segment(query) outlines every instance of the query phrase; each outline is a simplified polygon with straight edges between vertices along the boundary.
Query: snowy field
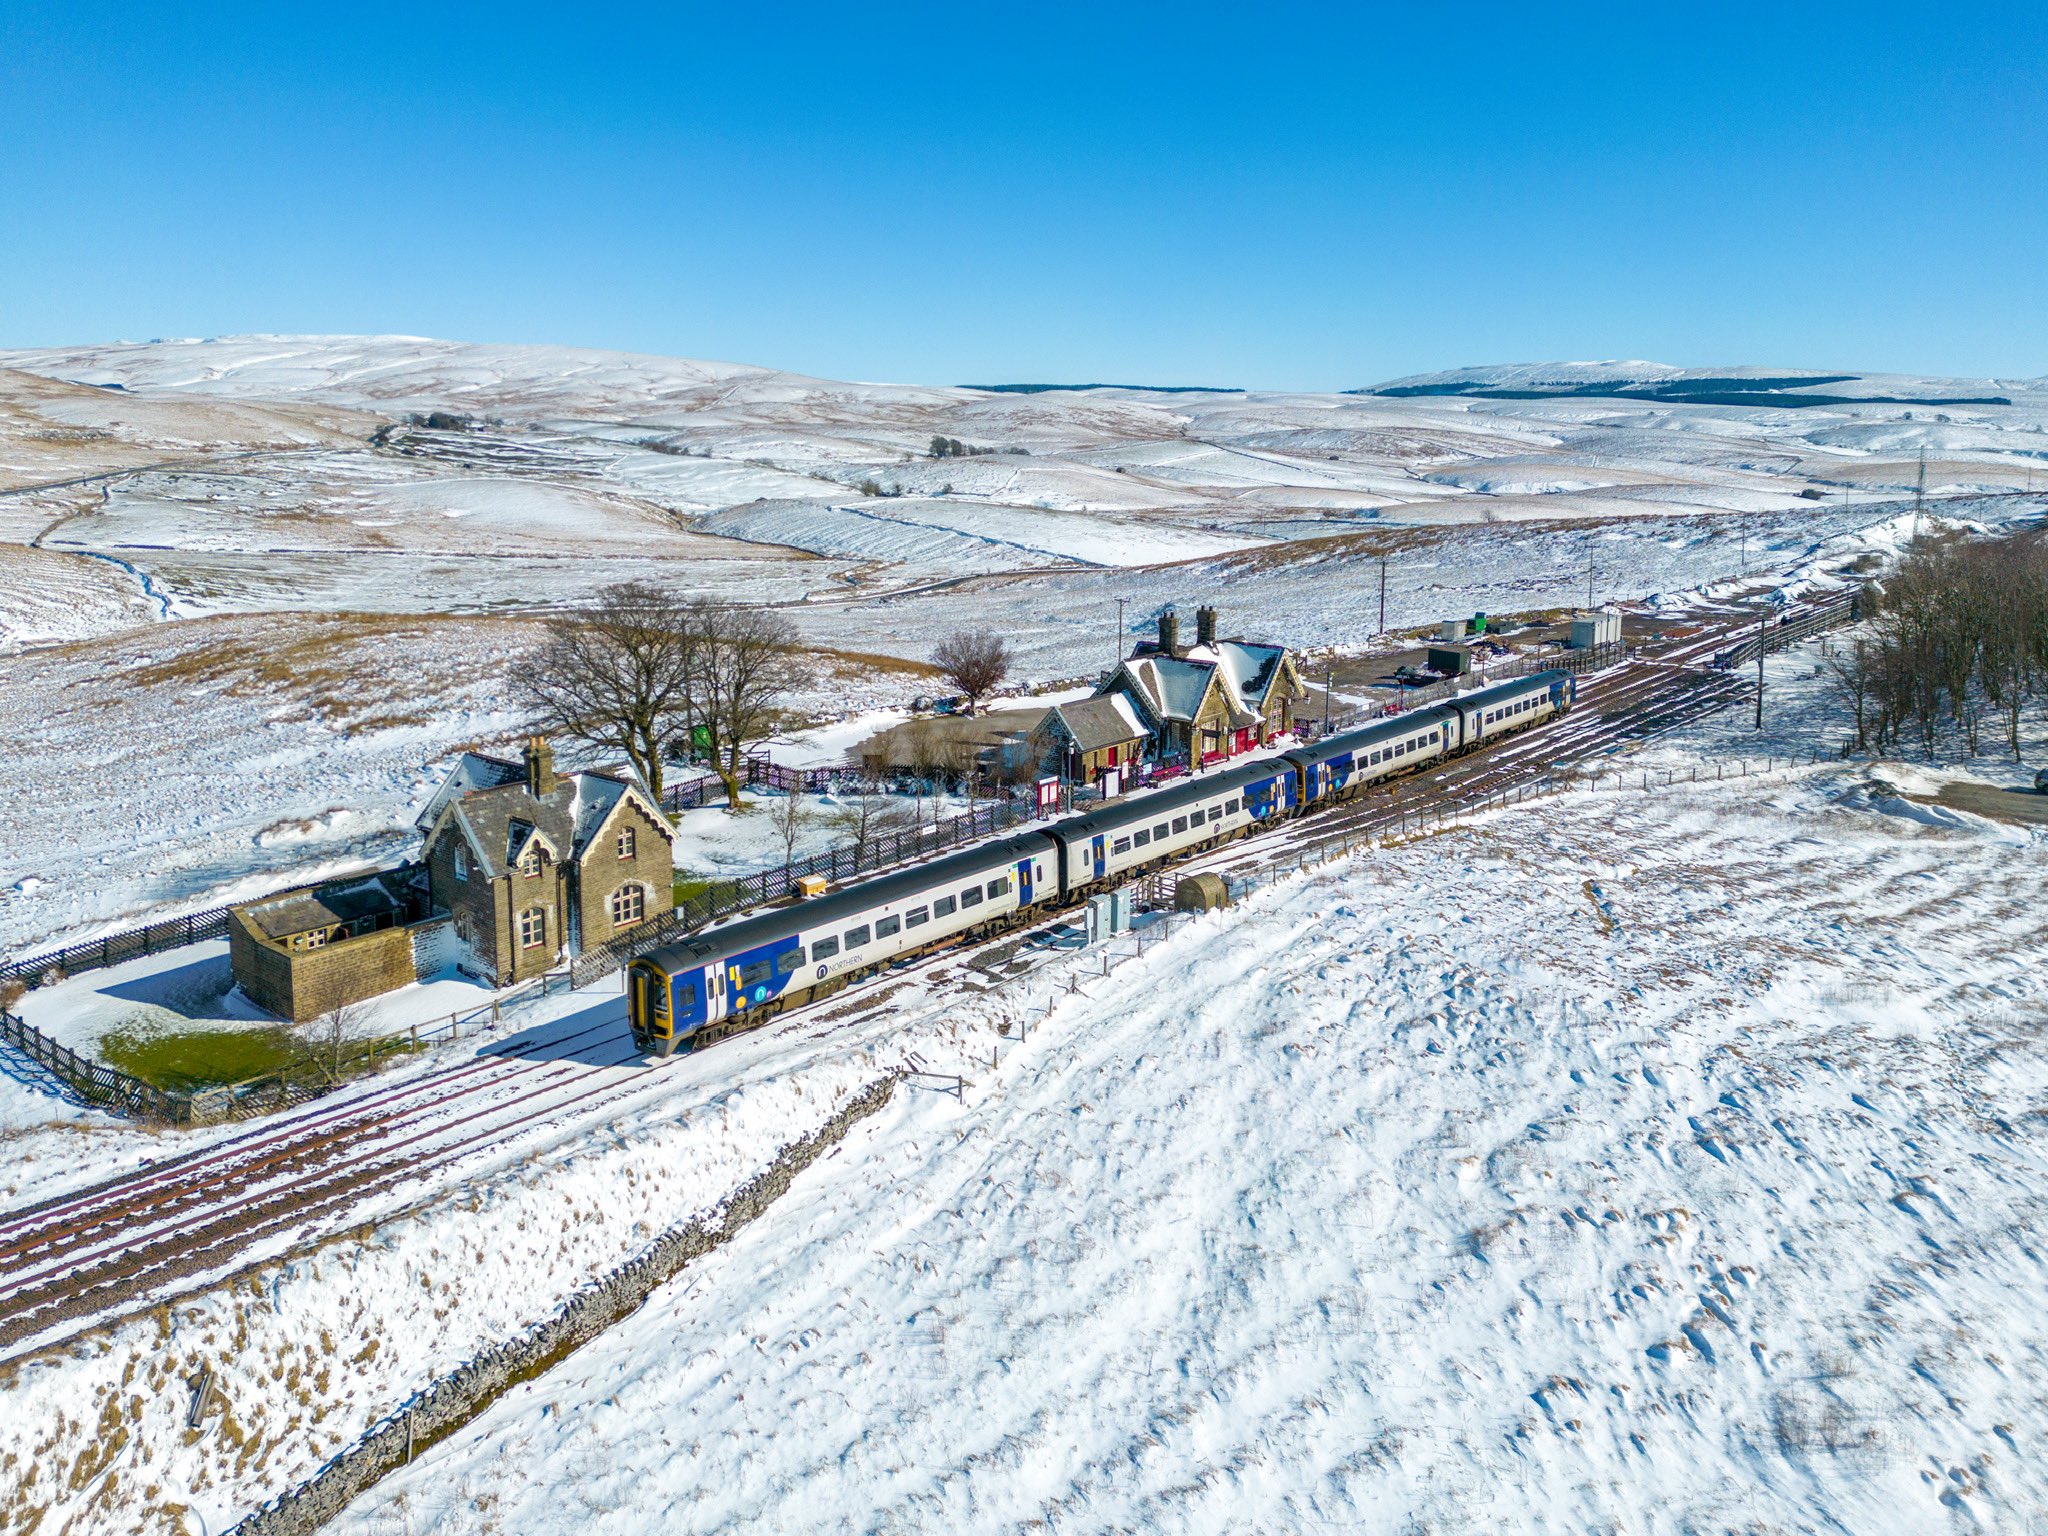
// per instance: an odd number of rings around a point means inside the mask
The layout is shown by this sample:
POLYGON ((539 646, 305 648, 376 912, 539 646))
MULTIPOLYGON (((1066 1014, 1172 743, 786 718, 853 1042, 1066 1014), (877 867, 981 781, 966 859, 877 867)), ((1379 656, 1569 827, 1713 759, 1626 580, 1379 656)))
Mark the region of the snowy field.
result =
MULTIPOLYGON (((1682 790, 1577 792, 1285 880, 1101 973, 1096 954, 1053 950, 1006 984, 948 963, 899 979, 885 1008, 790 1020, 663 1068, 599 1067, 633 1095, 595 1119, 541 1127, 377 1200, 351 1235, 1 1372, 0 1465, 40 1471, 0 1492, 54 1529, 213 1531, 304 1473, 431 1378, 715 1199, 864 1081, 910 1056, 973 1080, 964 1100, 907 1090, 728 1248, 689 1269, 638 1313, 360 1499, 335 1528, 348 1533, 1079 1530, 2019 1530, 2044 1504, 2048 1282, 2035 1244, 2048 1188, 2041 889, 2048 835, 1922 804, 1949 769, 1846 763, 1682 790), (229 1420, 191 1436, 178 1383, 204 1360, 221 1367, 229 1420)), ((189 1143, 128 1127, 0 1077, 14 1197, 28 1199, 189 1143)), ((1773 728, 1761 740, 1726 713, 1650 748, 1663 767, 1803 747, 1818 695, 1812 646, 1772 661, 1773 728)), ((532 1019, 580 1029, 617 1015, 617 994, 566 994, 532 1019)), ((104 1000, 123 980, 74 980, 104 1000)))
MULTIPOLYGON (((1641 363, 1475 369, 1348 395, 1062 391, 1036 394, 827 381, 736 364, 395 337, 239 337, 0 353, 0 695, 13 793, 0 809, 0 947, 11 952, 257 892, 401 851, 413 807, 454 751, 515 738, 521 719, 509 680, 534 638, 533 619, 630 576, 709 598, 778 604, 812 643, 851 655, 922 661, 944 633, 994 627, 1011 642, 1023 687, 1090 681, 1169 605, 1218 604, 1224 631, 1314 649, 1361 650, 1389 627, 1612 600, 1681 604, 1746 583, 1792 587, 1898 544, 1925 453, 1929 514, 1989 526, 2037 517, 2048 504, 2048 391, 2039 382, 1815 377, 1794 409, 1651 399, 1697 375, 1641 363), (934 435, 978 451, 931 458, 934 435)), ((807 723, 900 712, 932 682, 914 671, 841 661, 790 702, 807 723)))
POLYGON ((1878 809, 1852 768, 1683 794, 1583 794, 1291 881, 1090 983, 968 1096, 903 1100, 752 1228, 613 1331, 363 1498, 336 1527, 349 1533, 1072 1530, 2021 1531, 2048 1503, 2047 1276, 2037 1239, 2048 1201, 2041 838, 1967 818, 1940 827, 1878 809))

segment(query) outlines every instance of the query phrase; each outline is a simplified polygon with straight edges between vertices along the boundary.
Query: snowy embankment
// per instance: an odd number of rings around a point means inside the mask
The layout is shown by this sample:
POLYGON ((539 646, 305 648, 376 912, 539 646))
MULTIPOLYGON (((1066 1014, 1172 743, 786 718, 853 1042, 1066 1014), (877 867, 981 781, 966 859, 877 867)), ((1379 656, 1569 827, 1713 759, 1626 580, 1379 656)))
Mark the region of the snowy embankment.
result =
POLYGON ((1600 1529, 2013 1529, 2048 1502, 2042 1225, 2048 1178, 2048 1058, 2042 1051, 2042 839, 1965 817, 1949 827, 1879 813, 1850 768, 1673 793, 1576 794, 1291 880, 1088 983, 958 1105, 902 1098, 759 1223, 634 1316, 358 1502, 339 1529, 558 1532, 891 1530, 1600 1529))

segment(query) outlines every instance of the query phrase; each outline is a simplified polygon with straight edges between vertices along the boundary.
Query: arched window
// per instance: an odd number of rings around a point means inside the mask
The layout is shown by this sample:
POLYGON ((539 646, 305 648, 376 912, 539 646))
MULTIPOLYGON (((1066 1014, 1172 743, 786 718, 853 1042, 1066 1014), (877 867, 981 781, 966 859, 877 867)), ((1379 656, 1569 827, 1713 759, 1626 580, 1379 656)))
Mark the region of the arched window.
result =
POLYGON ((645 888, 638 884, 625 884, 613 893, 610 900, 611 917, 614 927, 624 927, 636 924, 645 918, 646 896, 645 888))
POLYGON ((635 859, 637 850, 637 835, 635 827, 627 826, 620 830, 617 840, 617 857, 623 861, 635 859))
POLYGON ((459 881, 467 881, 469 873, 469 864, 466 848, 458 842, 453 850, 453 866, 455 878, 459 881))
POLYGON ((542 948, 546 941, 546 913, 544 908, 536 906, 525 910, 519 914, 518 925, 521 947, 527 949, 542 948))
POLYGON ((521 874, 529 878, 538 876, 541 871, 541 855, 537 845, 530 843, 519 859, 518 867, 521 874))

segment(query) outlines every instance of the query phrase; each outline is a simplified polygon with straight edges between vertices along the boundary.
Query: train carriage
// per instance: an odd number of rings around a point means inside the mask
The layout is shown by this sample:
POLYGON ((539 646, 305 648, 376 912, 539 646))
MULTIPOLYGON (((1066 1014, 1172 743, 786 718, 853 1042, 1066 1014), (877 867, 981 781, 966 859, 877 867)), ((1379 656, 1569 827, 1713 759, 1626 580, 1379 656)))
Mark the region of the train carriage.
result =
POLYGON ((1183 781, 1157 791, 1131 796, 1053 825, 1047 832, 1061 847, 1061 893, 1063 900, 1155 862, 1244 831, 1285 814, 1300 804, 1294 770, 1280 757, 1270 757, 1223 772, 1183 781))
POLYGON ((1574 676, 1560 669, 1550 669, 1448 699, 1443 708, 1455 711, 1460 718, 1460 739, 1458 750, 1468 750, 1483 743, 1567 713, 1576 697, 1574 676))
POLYGON ((636 1045, 664 1057, 682 1044, 711 1039, 838 989, 857 973, 1013 916, 1020 909, 1052 902, 1058 893, 1058 846, 1044 833, 1030 833, 983 845, 738 921, 650 951, 631 962, 628 975, 628 1012, 636 1045))
POLYGON ((1412 771, 1442 758, 1454 748, 1459 722, 1456 714, 1441 706, 1380 721, 1286 753, 1301 778, 1304 803, 1318 804, 1353 796, 1369 784, 1412 771))

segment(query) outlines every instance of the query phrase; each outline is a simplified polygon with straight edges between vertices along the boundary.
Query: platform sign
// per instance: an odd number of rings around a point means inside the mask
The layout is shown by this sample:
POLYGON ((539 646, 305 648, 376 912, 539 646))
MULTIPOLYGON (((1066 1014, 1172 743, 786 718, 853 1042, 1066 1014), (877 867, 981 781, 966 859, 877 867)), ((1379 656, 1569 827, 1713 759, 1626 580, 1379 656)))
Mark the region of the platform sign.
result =
POLYGON ((1060 779, 1056 776, 1040 777, 1036 782, 1037 808, 1042 815, 1058 810, 1060 795, 1060 779))

